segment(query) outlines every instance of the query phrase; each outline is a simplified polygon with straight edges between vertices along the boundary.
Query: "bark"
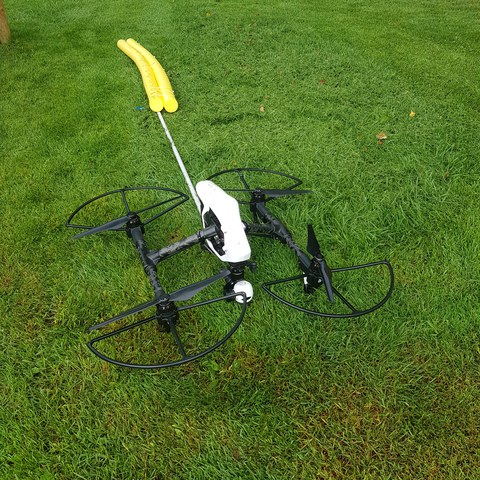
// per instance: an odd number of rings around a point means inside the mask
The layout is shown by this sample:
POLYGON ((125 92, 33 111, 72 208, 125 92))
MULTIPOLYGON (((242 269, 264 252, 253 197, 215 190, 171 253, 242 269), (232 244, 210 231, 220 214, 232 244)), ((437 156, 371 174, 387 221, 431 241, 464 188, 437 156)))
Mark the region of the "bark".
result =
POLYGON ((10 37, 10 29, 7 21, 6 14, 3 4, 3 0, 0 0, 0 43, 6 43, 9 41, 10 37))

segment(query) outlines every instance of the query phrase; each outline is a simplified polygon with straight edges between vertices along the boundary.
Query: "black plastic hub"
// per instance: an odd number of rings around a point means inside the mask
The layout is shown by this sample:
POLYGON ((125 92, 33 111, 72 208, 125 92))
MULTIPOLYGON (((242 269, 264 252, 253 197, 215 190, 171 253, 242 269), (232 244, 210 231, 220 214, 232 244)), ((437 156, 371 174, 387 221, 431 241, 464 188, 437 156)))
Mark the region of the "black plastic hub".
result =
POLYGON ((134 213, 135 214, 132 214, 130 219, 127 223, 125 227, 126 228, 126 232, 129 238, 132 238, 131 231, 133 229, 137 227, 140 227, 143 234, 145 233, 144 225, 143 224, 138 214, 134 213))
MULTIPOLYGON (((321 269, 320 271, 321 263, 321 259, 314 257, 311 262, 309 270, 307 273, 305 278, 306 280, 304 284, 304 292, 308 294, 312 293, 317 289, 324 283, 321 276, 321 269)), ((332 278, 332 274, 331 270, 327 265, 327 272, 330 282, 332 278)))
POLYGON ((178 310, 174 303, 167 300, 166 301, 156 305, 156 317, 160 330, 167 333, 171 332, 172 326, 176 326, 177 322, 179 318, 178 310))

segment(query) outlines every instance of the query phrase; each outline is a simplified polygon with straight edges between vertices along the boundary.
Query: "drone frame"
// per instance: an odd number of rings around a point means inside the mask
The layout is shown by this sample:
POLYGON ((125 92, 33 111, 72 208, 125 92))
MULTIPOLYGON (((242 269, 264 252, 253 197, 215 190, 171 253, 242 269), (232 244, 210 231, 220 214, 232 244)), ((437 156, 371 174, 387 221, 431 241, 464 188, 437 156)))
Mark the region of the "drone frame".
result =
MULTIPOLYGON (((146 369, 164 368, 184 364, 207 355, 225 343, 235 332, 243 321, 249 299, 244 291, 234 291, 235 284, 244 278, 244 271, 247 266, 253 271, 255 267, 254 262, 231 263, 217 274, 168 294, 163 290, 157 275, 157 265, 162 261, 198 244, 208 249, 207 240, 222 237, 221 226, 214 222, 191 235, 158 250, 149 250, 144 236, 145 226, 169 212, 188 200, 188 196, 181 192, 163 187, 126 187, 99 195, 81 205, 69 216, 66 226, 84 230, 76 238, 108 230, 124 231, 132 241, 154 291, 153 300, 137 306, 89 328, 91 332, 154 307, 156 310, 154 314, 94 338, 88 342, 88 348, 101 359, 119 366, 146 369), (161 363, 133 363, 112 358, 99 350, 96 344, 153 321, 157 321, 161 330, 172 334, 181 357, 161 363), (180 312, 222 301, 236 300, 241 306, 241 310, 232 327, 214 343, 201 351, 189 355, 176 328, 180 312), (86 207, 94 202, 114 194, 121 195, 126 215, 98 226, 72 223, 76 216, 86 207), (127 199, 128 192, 154 190, 171 193, 172 197, 136 211, 132 211, 127 199), (225 279, 223 295, 193 304, 177 306, 175 302, 189 300, 199 292, 220 279, 225 279), (140 215, 160 207, 164 207, 161 211, 152 215, 147 220, 141 220, 140 215)), ((394 286, 394 273, 391 264, 386 260, 338 268, 329 268, 322 253, 312 226, 308 225, 307 253, 296 243, 287 227, 271 213, 265 204, 279 197, 310 193, 310 191, 297 189, 303 182, 292 175, 276 171, 257 168, 234 168, 220 171, 210 176, 208 180, 217 179, 227 174, 236 174, 244 188, 224 188, 226 193, 250 195, 249 201, 237 200, 239 204, 249 205, 254 221, 250 223, 242 221, 247 235, 265 237, 276 240, 288 246, 295 254, 302 274, 262 283, 262 289, 273 298, 287 306, 309 315, 332 318, 354 318, 373 312, 385 304, 392 294, 394 286), (389 287, 383 298, 367 308, 358 309, 331 283, 335 273, 370 268, 385 265, 389 273, 389 287), (286 300, 272 290, 273 286, 301 280, 305 294, 312 294, 318 290, 324 290, 330 302, 337 298, 348 308, 348 313, 334 313, 311 310, 286 300), (288 181, 288 187, 280 189, 265 189, 250 186, 245 177, 247 171, 278 176, 288 181)))

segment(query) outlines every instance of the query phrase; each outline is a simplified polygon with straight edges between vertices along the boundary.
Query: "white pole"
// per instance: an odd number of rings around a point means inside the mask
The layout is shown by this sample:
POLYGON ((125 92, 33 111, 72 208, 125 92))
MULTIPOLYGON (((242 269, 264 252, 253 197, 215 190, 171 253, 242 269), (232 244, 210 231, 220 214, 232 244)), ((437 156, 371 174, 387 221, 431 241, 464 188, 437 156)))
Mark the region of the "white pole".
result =
POLYGON ((169 140, 174 154, 180 168, 184 177, 191 194, 194 201, 201 216, 201 203, 193 185, 184 164, 178 151, 175 145, 172 137, 165 122, 161 112, 157 112, 160 121, 164 129, 166 135, 169 140))

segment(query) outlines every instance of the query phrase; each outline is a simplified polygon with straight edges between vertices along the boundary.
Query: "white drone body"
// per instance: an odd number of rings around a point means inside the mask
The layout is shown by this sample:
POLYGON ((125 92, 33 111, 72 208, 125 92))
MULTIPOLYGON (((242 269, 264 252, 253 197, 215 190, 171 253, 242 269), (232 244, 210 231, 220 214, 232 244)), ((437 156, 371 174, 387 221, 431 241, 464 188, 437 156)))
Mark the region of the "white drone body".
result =
POLYGON ((202 203, 203 208, 201 213, 203 226, 207 227, 208 218, 213 214, 220 227, 223 234, 223 244, 222 249, 224 253, 218 252, 210 240, 206 240, 210 250, 223 262, 232 263, 239 263, 249 260, 251 256, 251 249, 245 232, 245 228, 240 216, 240 212, 238 202, 210 180, 197 182, 196 189, 197 193, 202 203))
MULTIPOLYGON (((251 249, 245 231, 245 226, 241 219, 239 205, 237 201, 214 183, 208 180, 197 182, 196 191, 201 202, 202 206, 201 214, 203 226, 208 227, 207 223, 213 221, 219 226, 223 236, 221 249, 210 240, 205 240, 210 251, 218 257, 221 261, 234 264, 244 262, 249 260, 251 256, 251 249)), ((249 302, 253 295, 253 289, 250 283, 244 280, 240 280, 234 287, 234 291, 239 293, 244 292, 249 302)), ((242 296, 236 297, 237 301, 242 302, 242 296)))

